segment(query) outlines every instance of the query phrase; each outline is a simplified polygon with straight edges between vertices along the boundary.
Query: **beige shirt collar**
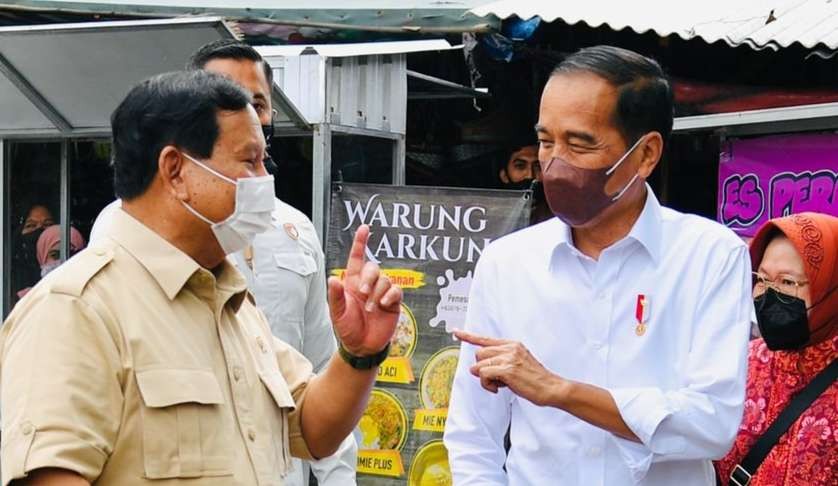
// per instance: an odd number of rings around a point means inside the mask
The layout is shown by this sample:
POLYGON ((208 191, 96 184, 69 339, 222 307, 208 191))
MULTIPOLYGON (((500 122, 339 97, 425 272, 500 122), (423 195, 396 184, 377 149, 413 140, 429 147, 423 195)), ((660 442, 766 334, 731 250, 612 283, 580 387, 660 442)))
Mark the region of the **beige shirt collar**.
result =
POLYGON ((231 305, 233 311, 237 313, 247 294, 246 279, 225 258, 214 273, 200 266, 197 262, 122 209, 114 211, 113 222, 109 236, 140 262, 153 277, 170 300, 174 299, 187 284, 200 294, 207 290, 217 291, 227 305, 231 305))

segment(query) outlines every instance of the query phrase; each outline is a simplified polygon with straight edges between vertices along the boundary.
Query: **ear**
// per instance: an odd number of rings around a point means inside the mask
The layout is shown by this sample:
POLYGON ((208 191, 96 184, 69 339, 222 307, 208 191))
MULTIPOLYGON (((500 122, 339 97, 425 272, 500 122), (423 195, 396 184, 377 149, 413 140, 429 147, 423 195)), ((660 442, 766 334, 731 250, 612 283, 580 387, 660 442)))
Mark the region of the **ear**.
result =
POLYGON ((167 145, 161 151, 158 160, 158 175, 165 190, 171 195, 177 199, 183 201, 188 201, 189 197, 188 187, 183 177, 184 163, 185 158, 177 148, 171 145, 167 145))
POLYGON ((509 178, 505 168, 503 168, 499 170, 499 177, 501 181, 505 184, 509 184, 509 178))
POLYGON ((642 160, 638 172, 639 176, 644 179, 648 179, 660 161, 663 151, 663 140, 661 135, 658 131, 653 131, 648 134, 645 141, 640 149, 642 160))

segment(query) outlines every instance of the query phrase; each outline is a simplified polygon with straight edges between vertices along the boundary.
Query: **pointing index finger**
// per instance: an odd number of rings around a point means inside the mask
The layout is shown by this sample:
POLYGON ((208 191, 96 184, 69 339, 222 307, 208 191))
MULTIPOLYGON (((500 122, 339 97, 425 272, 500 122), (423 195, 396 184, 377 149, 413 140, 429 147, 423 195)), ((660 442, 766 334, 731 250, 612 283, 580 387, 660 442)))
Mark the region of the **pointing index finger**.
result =
POLYGON ((481 336, 460 330, 455 330, 454 335, 460 340, 470 344, 483 347, 490 346, 496 346, 506 344, 506 341, 504 340, 481 336))
POLYGON ((368 225, 360 225, 356 231, 351 249, 348 258, 346 266, 346 275, 349 276, 359 275, 365 263, 365 250, 370 235, 370 231, 368 225))

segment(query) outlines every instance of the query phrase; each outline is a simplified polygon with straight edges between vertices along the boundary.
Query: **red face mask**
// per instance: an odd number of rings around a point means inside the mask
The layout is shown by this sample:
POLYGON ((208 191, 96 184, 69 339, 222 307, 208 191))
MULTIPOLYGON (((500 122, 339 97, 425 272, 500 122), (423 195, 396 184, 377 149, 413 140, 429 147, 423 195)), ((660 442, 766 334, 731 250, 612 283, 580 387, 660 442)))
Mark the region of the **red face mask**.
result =
POLYGON ((642 136, 620 159, 609 168, 597 169, 586 169, 577 167, 559 158, 552 158, 542 172, 542 181, 545 197, 552 212, 557 217, 572 227, 581 226, 593 219, 618 200, 631 186, 640 174, 636 174, 616 195, 605 194, 605 189, 607 182, 622 162, 631 154, 641 141, 642 136))

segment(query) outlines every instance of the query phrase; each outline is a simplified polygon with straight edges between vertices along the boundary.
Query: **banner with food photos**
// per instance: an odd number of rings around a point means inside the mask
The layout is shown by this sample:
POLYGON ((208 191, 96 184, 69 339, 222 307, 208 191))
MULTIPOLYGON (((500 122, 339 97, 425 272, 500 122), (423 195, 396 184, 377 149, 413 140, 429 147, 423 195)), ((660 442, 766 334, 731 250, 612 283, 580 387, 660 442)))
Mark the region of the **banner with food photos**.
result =
POLYGON ((341 276, 355 231, 362 224, 370 225, 371 234, 366 251, 367 260, 377 262, 391 280, 403 288, 404 298, 396 332, 391 342, 390 355, 380 367, 377 382, 359 426, 358 484, 363 486, 426 485, 442 486, 452 484, 446 451, 442 442, 453 378, 460 348, 449 332, 464 325, 471 281, 475 265, 486 246, 493 240, 528 225, 532 194, 528 191, 479 190, 429 187, 339 183, 333 185, 330 210, 330 223, 326 240, 327 267, 331 275, 341 276))

